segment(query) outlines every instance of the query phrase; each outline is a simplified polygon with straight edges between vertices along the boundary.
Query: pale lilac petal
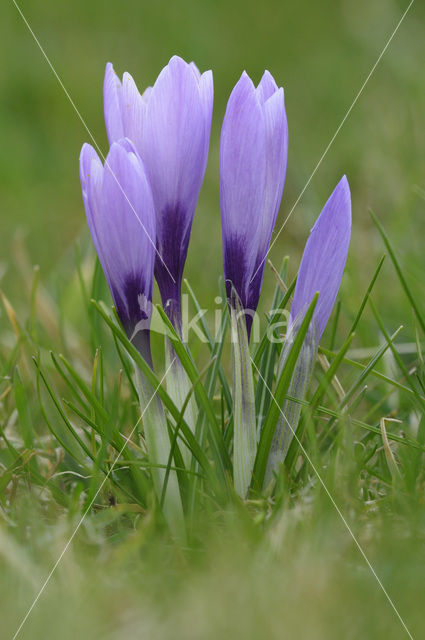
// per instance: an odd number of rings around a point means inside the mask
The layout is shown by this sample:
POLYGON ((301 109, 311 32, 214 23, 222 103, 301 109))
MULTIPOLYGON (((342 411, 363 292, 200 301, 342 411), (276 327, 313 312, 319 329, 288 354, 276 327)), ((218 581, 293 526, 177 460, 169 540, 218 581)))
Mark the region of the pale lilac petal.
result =
POLYGON ((104 100, 104 112, 105 122, 109 145, 125 136, 121 112, 121 94, 122 88, 121 83, 113 68, 112 63, 107 63, 105 73, 103 92, 104 100))
POLYGON ((266 156, 267 160, 266 169, 267 173, 263 222, 261 236, 260 254, 264 256, 267 252, 282 197, 286 174, 288 147, 288 130, 284 99, 284 93, 282 87, 267 99, 263 106, 265 119, 266 141, 266 156))
POLYGON ((212 71, 208 71, 199 76, 199 88, 202 104, 204 111, 204 117, 205 129, 204 138, 205 142, 204 147, 204 170, 205 170, 207 162, 209 146, 212 117, 214 92, 212 71))
POLYGON ((101 192, 103 176, 103 166, 96 152, 92 146, 88 144, 84 144, 80 154, 80 178, 84 205, 88 224, 95 247, 100 259, 100 255, 102 252, 102 248, 98 238, 95 222, 96 217, 98 214, 101 192))
POLYGON ((155 216, 152 195, 142 162, 130 140, 126 139, 112 145, 103 167, 94 150, 88 145, 84 145, 80 158, 80 171, 84 203, 90 230, 100 261, 112 293, 117 310, 126 331, 131 336, 139 320, 146 319, 146 309, 152 295, 153 268, 155 256, 155 216))
POLYGON ((332 311, 339 288, 347 257, 351 232, 351 201, 349 185, 345 175, 339 183, 325 205, 310 234, 302 258, 298 275, 291 312, 291 317, 293 321, 306 311, 316 292, 320 292, 313 319, 315 332, 315 340, 319 341, 332 311))
POLYGON ((87 189, 87 183, 86 178, 91 166, 92 160, 99 160, 98 155, 94 149, 90 144, 85 143, 81 149, 79 166, 80 168, 80 178, 82 186, 83 191, 87 189))
POLYGON ((141 96, 133 79, 129 73, 125 72, 123 76, 121 102, 121 113, 124 130, 124 135, 132 141, 141 155, 141 145, 142 129, 146 104, 146 100, 141 96))
POLYGON ((244 307, 247 305, 249 281, 256 261, 258 246, 258 233, 261 228, 266 182, 266 140, 264 115, 253 84, 247 74, 243 73, 229 99, 222 128, 220 148, 220 194, 222 219, 224 267, 227 284, 233 283, 244 307))
MULTIPOLYGON (((265 121, 266 151, 266 184, 263 211, 261 217, 262 224, 258 234, 257 257, 249 287, 248 308, 256 309, 259 301, 267 255, 269 249, 272 232, 274 227, 282 196, 286 173, 288 145, 288 132, 283 89, 281 88, 274 92, 262 105, 265 121)), ((266 88, 272 89, 275 85, 273 78, 267 73, 262 80, 266 88)))
POLYGON ((193 71, 197 80, 199 80, 201 76, 201 73, 199 69, 194 61, 190 61, 189 65, 193 71))
POLYGON ((154 213, 151 192, 140 159, 135 152, 129 152, 129 140, 122 144, 116 142, 112 145, 105 163, 104 175, 102 187, 102 203, 104 208, 100 235, 104 247, 109 246, 108 255, 108 268, 110 272, 114 272, 114 281, 138 275, 145 256, 152 260, 155 243, 154 213))
POLYGON ((192 70, 181 58, 173 57, 168 65, 160 74, 153 88, 147 105, 145 125, 143 129, 142 154, 148 170, 158 214, 160 226, 163 213, 166 209, 183 203, 193 210, 199 193, 201 178, 199 169, 204 163, 204 135, 205 127, 202 106, 200 102, 198 83, 192 70))
POLYGON ((271 97, 278 89, 278 87, 273 77, 267 69, 264 73, 256 90, 261 103, 263 103, 271 97))
POLYGON ((211 123, 213 92, 211 72, 199 75, 194 67, 175 55, 161 72, 148 96, 142 131, 141 154, 145 163, 153 194, 157 219, 157 256, 155 273, 164 305, 171 299, 180 305, 180 287, 193 217, 206 167, 211 123))
POLYGON ((109 143, 117 142, 125 137, 133 141, 140 154, 141 150, 141 136, 147 97, 141 96, 131 75, 126 72, 124 73, 122 83, 114 72, 112 64, 108 63, 105 74, 104 89, 104 107, 105 121, 109 143))
POLYGON ((145 104, 147 104, 153 89, 153 87, 149 86, 148 86, 141 95, 142 99, 145 104))
MULTIPOLYGON (((245 72, 230 96, 222 131, 220 161, 221 183, 221 202, 223 237, 224 267, 226 280, 231 280, 245 309, 256 311, 260 294, 266 257, 281 199, 285 180, 288 144, 288 135, 283 88, 279 89, 270 73, 266 71, 256 89, 245 72)), ((248 334, 250 330, 251 316, 247 315, 248 334)))
POLYGON ((150 183, 154 200, 157 222, 157 256, 156 275, 164 305, 171 298, 180 301, 180 286, 193 217, 207 162, 212 113, 213 85, 211 71, 201 74, 194 63, 189 64, 175 55, 158 77, 154 87, 148 87, 141 97, 132 77, 126 72, 121 85, 110 63, 106 69, 104 90, 105 102, 105 119, 110 143, 126 137, 132 140, 143 160, 150 183))
POLYGON ((252 82, 244 72, 229 99, 222 127, 220 147, 221 191, 222 214, 223 224, 229 234, 249 235, 260 226, 260 216, 265 195, 266 167, 265 123, 263 113, 255 92, 252 82))

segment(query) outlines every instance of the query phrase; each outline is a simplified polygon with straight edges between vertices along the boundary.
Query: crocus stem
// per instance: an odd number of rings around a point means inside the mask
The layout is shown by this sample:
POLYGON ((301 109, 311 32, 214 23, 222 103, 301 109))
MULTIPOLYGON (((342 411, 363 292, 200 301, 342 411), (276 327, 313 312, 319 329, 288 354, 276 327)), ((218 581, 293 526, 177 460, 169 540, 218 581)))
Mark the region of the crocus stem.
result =
MULTIPOLYGON (((271 482, 273 475, 284 461, 293 437, 296 432, 301 412, 302 406, 300 402, 287 399, 283 403, 281 412, 273 438, 265 476, 265 487, 271 482)), ((293 373, 287 395, 299 400, 303 400, 311 379, 312 372, 317 352, 317 346, 309 333, 306 338, 302 347, 293 373)), ((289 335, 280 357, 278 369, 278 377, 280 376, 284 367, 293 340, 289 335)))
MULTIPOLYGON (((166 379, 167 392, 178 409, 181 410, 192 387, 190 380, 184 368, 176 355, 173 347, 169 339, 165 337, 165 355, 166 367, 169 372, 166 379)), ((196 402, 192 394, 187 404, 184 415, 185 420, 194 434, 195 432, 197 417, 197 409, 196 402)), ((191 453, 187 446, 181 443, 180 446, 185 466, 189 469, 191 461, 191 453)))
MULTIPOLYGON (((146 442, 149 459, 152 464, 151 471, 154 487, 158 500, 161 500, 168 461, 170 453, 170 442, 166 418, 162 404, 151 385, 142 373, 136 366, 136 385, 143 417, 144 434, 146 442)), ((185 541, 186 537, 184 517, 177 476, 175 470, 170 470, 163 505, 163 513, 173 535, 180 541, 185 541)))
POLYGON ((233 384, 234 449, 233 466, 234 484, 236 492, 241 498, 245 498, 250 484, 255 460, 257 445, 254 386, 245 317, 244 313, 241 307, 232 303, 230 307, 232 347, 233 384))

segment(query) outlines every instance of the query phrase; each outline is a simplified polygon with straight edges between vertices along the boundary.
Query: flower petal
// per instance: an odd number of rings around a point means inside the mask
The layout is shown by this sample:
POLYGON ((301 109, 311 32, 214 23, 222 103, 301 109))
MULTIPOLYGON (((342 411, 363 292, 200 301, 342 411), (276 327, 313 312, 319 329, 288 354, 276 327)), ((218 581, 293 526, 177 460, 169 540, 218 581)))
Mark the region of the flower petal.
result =
POLYGON ((314 316, 315 339, 319 341, 322 335, 332 310, 339 288, 348 253, 351 231, 351 201, 349 185, 345 175, 338 184, 325 205, 310 234, 302 258, 297 280, 291 312, 292 321, 305 312, 312 300, 315 293, 319 291, 319 297, 314 316))
POLYGON ((121 112, 121 94, 122 88, 120 80, 114 71, 112 63, 107 63, 105 73, 103 90, 104 104, 104 114, 108 140, 110 145, 114 142, 124 137, 124 129, 121 112))
POLYGON ((160 224, 163 212, 171 207, 182 205, 193 215, 203 176, 205 145, 205 134, 204 113, 199 94, 198 82, 192 68, 181 59, 175 56, 170 61, 169 65, 163 69, 154 85, 147 104, 145 125, 143 131, 142 152, 149 174, 160 224))
POLYGON ((262 260, 268 251, 272 233, 281 201, 286 174, 288 147, 288 130, 284 99, 284 93, 281 87, 263 104, 265 122, 266 142, 266 182, 263 223, 261 234, 261 242, 259 253, 262 260))
POLYGON ((204 132, 205 139, 204 152, 205 156, 204 165, 204 171, 206 166, 207 162, 210 139, 211 124, 212 120, 213 102, 214 92, 212 71, 209 70, 201 75, 199 79, 199 90, 204 111, 205 133, 204 132))
POLYGON ((140 155, 142 151, 141 146, 142 129, 146 104, 147 95, 144 99, 140 94, 132 77, 129 73, 125 72, 123 76, 121 103, 121 113, 124 130, 124 135, 132 141, 140 155))
POLYGON ((96 249, 115 302, 116 308, 127 333, 131 335, 138 322, 147 316, 148 303, 151 299, 152 293, 153 268, 155 255, 155 217, 152 195, 142 162, 130 140, 123 140, 118 143, 113 143, 103 168, 94 150, 88 145, 84 145, 80 159, 80 166, 83 194, 89 226, 96 249))
POLYGON ((256 90, 258 96, 261 103, 263 103, 271 97, 278 89, 278 87, 273 77, 267 69, 264 73, 256 90))
POLYGON ((200 79, 201 75, 199 69, 194 61, 190 61, 189 65, 193 71, 198 81, 200 79))
POLYGON ((103 166, 96 152, 92 146, 88 144, 84 144, 80 154, 80 178, 84 205, 88 224, 93 241, 100 260, 103 262, 101 257, 102 249, 96 230, 95 219, 98 211, 103 177, 103 166))
POLYGON ((222 219, 224 266, 226 279, 232 282, 245 308, 247 302, 248 286, 256 260, 258 244, 258 233, 261 228, 266 181, 266 152, 264 115, 253 84, 245 71, 233 90, 228 103, 222 129, 220 148, 220 194, 222 219))
POLYGON ((152 198, 147 179, 140 159, 136 154, 135 150, 129 151, 130 141, 126 141, 121 144, 116 142, 112 145, 105 163, 104 175, 102 187, 102 202, 105 212, 102 218, 101 232, 104 246, 109 245, 108 255, 111 256, 109 267, 114 271, 116 280, 122 278, 122 273, 138 275, 147 258, 150 262, 154 251, 155 241, 154 213, 152 198))
POLYGON ((161 72, 148 96, 142 132, 141 150, 151 185, 157 217, 157 244, 158 254, 156 262, 155 273, 164 305, 171 299, 180 304, 180 284, 186 256, 192 222, 205 170, 207 160, 211 122, 213 93, 212 74, 208 72, 200 76, 193 64, 189 64, 175 55, 161 72))

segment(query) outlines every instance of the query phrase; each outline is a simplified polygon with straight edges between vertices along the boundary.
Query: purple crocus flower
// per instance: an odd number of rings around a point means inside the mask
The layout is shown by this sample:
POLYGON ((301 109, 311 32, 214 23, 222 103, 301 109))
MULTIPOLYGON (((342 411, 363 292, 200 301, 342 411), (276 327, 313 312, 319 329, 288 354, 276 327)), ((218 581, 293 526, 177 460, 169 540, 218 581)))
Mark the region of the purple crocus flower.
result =
POLYGON ((265 261, 285 182, 288 145, 288 131, 283 88, 278 88, 271 74, 266 70, 257 89, 245 71, 235 86, 229 99, 222 128, 220 151, 220 188, 223 246, 223 256, 227 293, 230 300, 232 284, 240 299, 243 309, 251 311, 246 315, 248 335, 252 324, 252 314, 257 308, 263 278, 265 261))
MULTIPOLYGON (((279 364, 279 372, 283 370, 288 355, 301 322, 316 293, 320 292, 310 328, 303 345, 294 370, 288 391, 290 397, 303 400, 309 384, 320 340, 333 308, 340 285, 347 257, 351 233, 351 198, 348 182, 345 175, 338 184, 325 205, 312 230, 306 244, 299 269, 290 316, 287 339, 283 346, 279 364)), ((269 482, 285 458, 300 418, 301 403, 286 399, 282 407, 282 414, 277 424, 271 447, 266 474, 265 484, 269 482)))
POLYGON ((351 232, 351 197, 347 179, 344 175, 326 203, 311 232, 305 247, 300 266, 291 309, 291 323, 303 315, 310 304, 316 292, 320 292, 313 318, 314 341, 319 343, 333 308, 339 288, 347 257, 351 232))
POLYGON ((105 120, 110 143, 125 135, 132 139, 143 159, 152 189, 157 221, 157 253, 155 265, 155 273, 164 306, 169 316, 178 327, 180 323, 181 280, 186 257, 193 218, 207 162, 211 124, 213 100, 213 82, 211 70, 201 75, 194 63, 187 63, 175 55, 159 75, 153 87, 149 87, 141 97, 129 73, 124 74, 122 84, 114 72, 111 64, 107 64, 104 87, 104 100, 105 120))
POLYGON ((110 289, 118 315, 127 334, 134 342, 146 359, 151 362, 149 342, 149 327, 151 311, 153 273, 155 254, 155 214, 152 194, 142 161, 132 143, 127 139, 121 139, 118 143, 113 143, 103 166, 95 150, 89 144, 84 144, 80 156, 80 175, 83 198, 87 219, 93 242, 110 289))

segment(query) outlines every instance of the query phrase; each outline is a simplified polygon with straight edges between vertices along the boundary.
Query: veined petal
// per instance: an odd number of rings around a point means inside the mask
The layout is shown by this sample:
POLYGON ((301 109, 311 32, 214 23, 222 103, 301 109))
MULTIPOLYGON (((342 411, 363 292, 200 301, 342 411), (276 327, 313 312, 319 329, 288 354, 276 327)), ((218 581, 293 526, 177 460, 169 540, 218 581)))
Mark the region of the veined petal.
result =
POLYGON ((155 271, 164 306, 172 299, 178 317, 180 305, 180 284, 185 261, 193 217, 206 166, 211 123, 213 92, 211 72, 200 75, 194 65, 174 56, 161 72, 149 94, 143 123, 141 149, 153 194, 157 220, 157 257, 155 271))
POLYGON ((197 79, 199 80, 201 76, 201 73, 199 69, 194 61, 190 61, 189 65, 193 71, 197 79))
MULTIPOLYGON (((221 202, 223 237, 224 267, 226 280, 231 280, 245 309, 255 311, 259 300, 264 270, 264 264, 281 199, 285 180, 288 144, 288 135, 283 88, 278 88, 271 74, 266 71, 256 89, 245 72, 235 87, 229 100, 222 132, 220 155, 221 187, 221 202)), ((250 314, 247 320, 248 336, 250 329, 250 314)))
POLYGON ((267 99, 263 106, 265 122, 266 140, 266 183, 263 222, 261 236, 262 243, 259 251, 262 260, 267 252, 282 197, 286 174, 288 147, 288 130, 284 99, 284 93, 281 87, 267 99))
POLYGON ((152 195, 142 162, 130 140, 123 140, 118 143, 113 143, 103 168, 94 150, 88 144, 83 147, 80 159, 80 167, 83 195, 90 231, 103 269, 112 293, 117 310, 126 331, 130 336, 140 320, 147 320, 146 330, 149 325, 149 321, 155 251, 155 217, 152 195))
POLYGON ((184 203, 185 208, 193 210, 196 203, 203 175, 205 144, 204 137, 205 133, 204 114, 200 99, 198 82, 192 69, 181 59, 175 56, 170 61, 169 65, 163 69, 154 85, 147 104, 145 125, 143 131, 142 152, 148 171, 161 228, 161 217, 166 209, 184 203))
POLYGON ((263 103, 271 97, 278 89, 278 87, 273 77, 270 72, 266 70, 264 73, 256 90, 258 96, 261 103, 263 103))
POLYGON ((121 112, 124 130, 124 135, 132 141, 141 155, 141 140, 143 123, 147 96, 144 99, 140 94, 132 77, 129 73, 125 72, 123 76, 121 103, 121 112))
POLYGON ((253 85, 248 75, 244 72, 231 94, 227 107, 222 129, 220 148, 220 191, 223 239, 224 268, 226 280, 231 281, 245 308, 248 294, 247 288, 252 274, 256 259, 258 246, 258 232, 261 228, 266 182, 266 151, 264 115, 253 85))
POLYGON ((351 201, 349 185, 345 175, 339 183, 325 205, 310 234, 302 258, 297 280, 291 312, 292 321, 306 311, 315 293, 319 291, 319 297, 313 319, 317 342, 319 341, 330 316, 339 288, 348 253, 351 231, 351 201))
MULTIPOLYGON (((260 295, 267 254, 281 201, 286 175, 288 144, 288 132, 283 89, 279 88, 262 104, 265 122, 266 156, 266 184, 263 208, 261 219, 261 227, 258 232, 258 243, 257 256, 252 278, 250 282, 248 305, 250 309, 256 309, 260 295)), ((267 81, 263 77, 262 81, 275 85, 273 78, 268 73, 267 81)))
POLYGON ((108 63, 105 71, 104 90, 104 107, 105 123, 107 131, 109 143, 117 142, 125 137, 129 138, 135 145, 140 154, 141 151, 141 136, 145 109, 149 93, 144 97, 141 96, 131 75, 126 72, 124 73, 122 83, 114 71, 111 63, 108 63))
POLYGON ((148 86, 141 95, 141 97, 144 103, 147 104, 148 101, 152 92, 153 87, 152 86, 148 86))
POLYGON ((99 241, 96 228, 95 221, 99 207, 103 176, 103 166, 96 152, 92 146, 87 143, 83 145, 80 155, 80 178, 84 205, 88 224, 95 247, 101 261, 102 247, 99 241))
POLYGON ((204 152, 205 156, 204 163, 204 171, 207 163, 212 117, 214 92, 212 71, 210 70, 199 76, 199 90, 204 111, 205 133, 205 143, 204 152))
POLYGON ((202 75, 194 63, 189 64, 175 55, 160 74, 153 88, 149 86, 141 97, 131 76, 125 73, 121 84, 110 63, 106 67, 104 88, 105 108, 105 120, 110 144, 126 137, 133 142, 143 160, 150 183, 156 211, 157 234, 157 258, 155 271, 164 306, 170 298, 175 302, 174 307, 178 311, 180 304, 180 284, 186 256, 192 221, 207 162, 212 113, 213 93, 212 73, 208 71, 202 75))
POLYGON ((153 261, 155 241, 154 213, 152 197, 142 163, 135 150, 129 151, 130 142, 125 140, 124 144, 117 143, 113 144, 106 160, 102 188, 102 203, 105 213, 102 218, 101 232, 103 236, 104 245, 108 244, 113 245, 113 250, 108 251, 110 270, 116 270, 115 280, 128 276, 139 276, 141 266, 145 264, 145 260, 153 261))
POLYGON ((122 88, 121 83, 113 68, 112 63, 107 63, 105 73, 103 90, 104 104, 104 112, 105 122, 109 144, 124 137, 124 128, 121 111, 121 92, 122 88))

